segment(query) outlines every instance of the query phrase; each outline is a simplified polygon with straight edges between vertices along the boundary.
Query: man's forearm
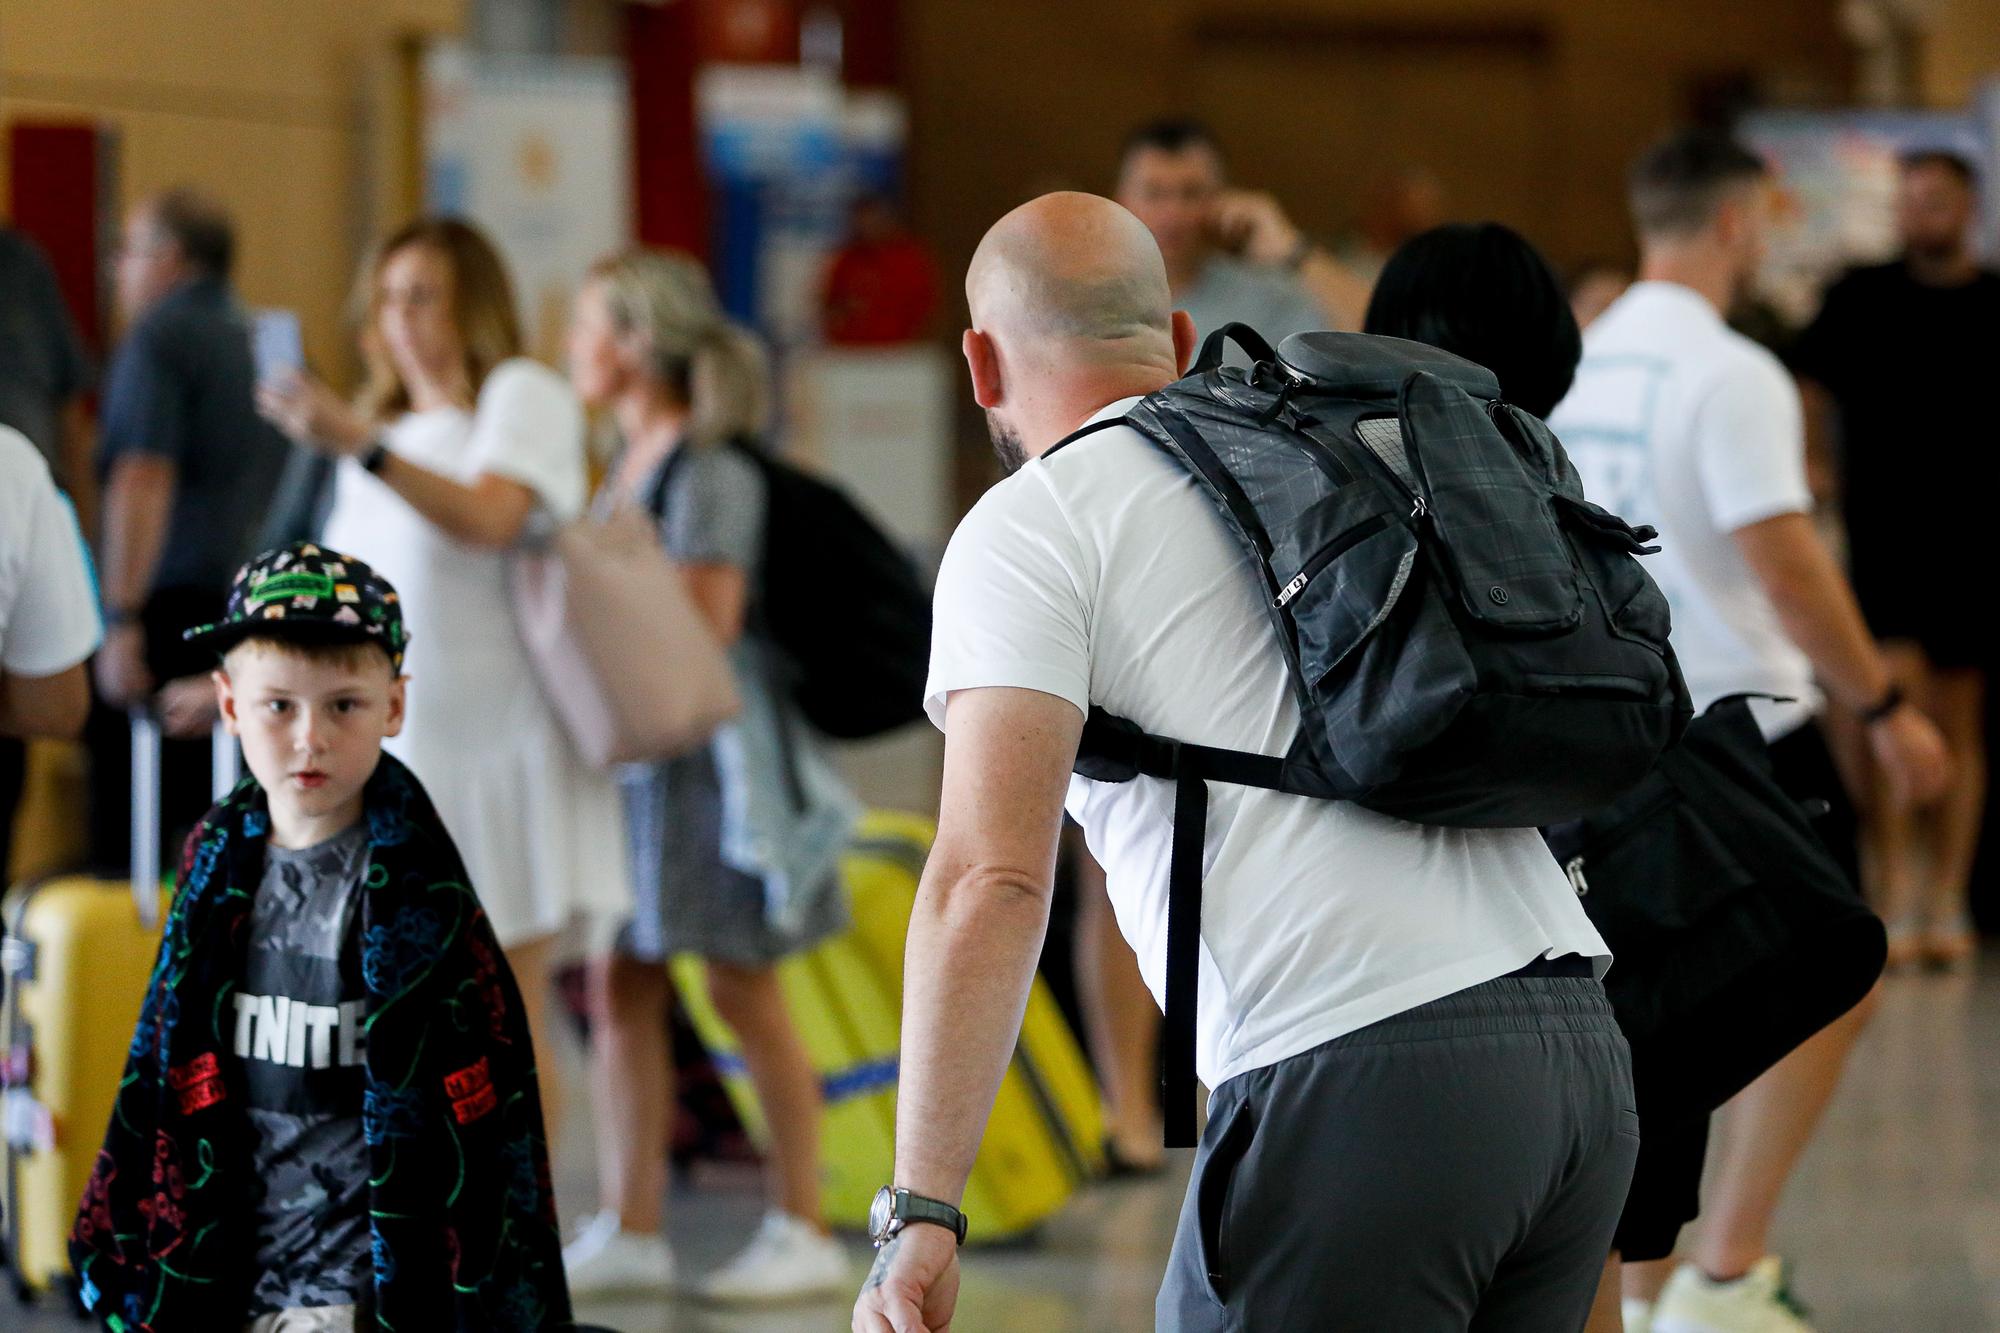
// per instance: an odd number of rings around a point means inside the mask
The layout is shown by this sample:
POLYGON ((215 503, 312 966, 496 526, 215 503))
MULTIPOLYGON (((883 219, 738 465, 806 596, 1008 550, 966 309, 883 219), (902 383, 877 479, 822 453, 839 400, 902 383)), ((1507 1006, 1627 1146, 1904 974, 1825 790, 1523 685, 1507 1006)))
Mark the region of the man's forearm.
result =
POLYGON ((1810 660, 1821 683, 1837 701, 1852 709, 1865 709, 1884 697, 1893 679, 1876 646, 1845 576, 1805 515, 1793 514, 1760 522, 1738 532, 1735 536, 1774 606, 1785 633, 1810 660))
POLYGON ((119 459, 113 466, 104 497, 101 580, 104 606, 112 612, 136 613, 152 591, 177 486, 177 468, 169 459, 134 453, 119 459))
POLYGON ((913 911, 906 953, 895 1185, 955 1204, 960 1201, 1003 1077, 1015 1047, 1049 917, 1049 884, 1012 872, 943 871, 934 882, 928 874, 913 911))

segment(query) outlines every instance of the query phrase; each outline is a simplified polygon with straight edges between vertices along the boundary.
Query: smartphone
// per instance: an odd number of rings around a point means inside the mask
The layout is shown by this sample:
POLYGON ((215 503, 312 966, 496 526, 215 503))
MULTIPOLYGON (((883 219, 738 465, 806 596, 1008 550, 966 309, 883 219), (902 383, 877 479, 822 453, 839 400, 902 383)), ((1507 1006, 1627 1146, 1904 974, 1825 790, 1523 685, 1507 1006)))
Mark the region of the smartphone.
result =
POLYGON ((266 309, 253 312, 252 348, 258 382, 267 382, 300 372, 304 367, 301 325, 297 313, 286 309, 266 309))

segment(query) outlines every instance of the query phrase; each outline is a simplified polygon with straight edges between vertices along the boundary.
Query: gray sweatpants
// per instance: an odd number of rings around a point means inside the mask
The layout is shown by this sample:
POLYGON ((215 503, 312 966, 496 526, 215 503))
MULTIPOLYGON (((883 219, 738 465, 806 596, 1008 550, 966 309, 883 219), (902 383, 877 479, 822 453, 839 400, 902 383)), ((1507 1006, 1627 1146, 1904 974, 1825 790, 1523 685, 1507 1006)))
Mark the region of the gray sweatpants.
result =
POLYGON ((1627 1049, 1599 982, 1585 978, 1501 978, 1433 1002, 1227 1082, 1215 1091, 1156 1312, 1158 1329, 1408 1333, 1575 1333, 1586 1320, 1629 1184, 1639 1140, 1627 1049))

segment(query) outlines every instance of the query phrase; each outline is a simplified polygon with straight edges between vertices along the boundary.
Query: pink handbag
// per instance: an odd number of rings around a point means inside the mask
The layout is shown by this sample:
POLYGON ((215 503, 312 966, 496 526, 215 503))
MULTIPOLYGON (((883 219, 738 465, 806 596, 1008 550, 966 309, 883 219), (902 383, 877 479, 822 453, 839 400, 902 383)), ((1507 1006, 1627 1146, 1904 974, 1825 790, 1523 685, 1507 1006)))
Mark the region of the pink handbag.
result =
POLYGON ((740 700, 727 654, 691 599, 682 573, 662 551, 653 525, 639 510, 621 509, 604 518, 587 518, 561 526, 549 540, 513 557, 510 576, 518 626, 543 687, 580 754, 594 766, 666 759, 696 750, 740 710, 740 700))

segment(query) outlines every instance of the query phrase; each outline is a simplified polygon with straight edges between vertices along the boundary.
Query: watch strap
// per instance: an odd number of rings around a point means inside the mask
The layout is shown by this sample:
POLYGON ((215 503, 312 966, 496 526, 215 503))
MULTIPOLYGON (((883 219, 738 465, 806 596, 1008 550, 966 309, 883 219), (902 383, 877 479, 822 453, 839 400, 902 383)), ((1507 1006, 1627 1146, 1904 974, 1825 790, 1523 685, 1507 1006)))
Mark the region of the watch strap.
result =
POLYGON ((960 1246, 964 1244, 968 1228, 967 1218, 960 1210, 946 1203, 899 1189, 895 1191, 892 1221, 904 1227, 919 1223, 938 1225, 952 1232, 960 1246))

